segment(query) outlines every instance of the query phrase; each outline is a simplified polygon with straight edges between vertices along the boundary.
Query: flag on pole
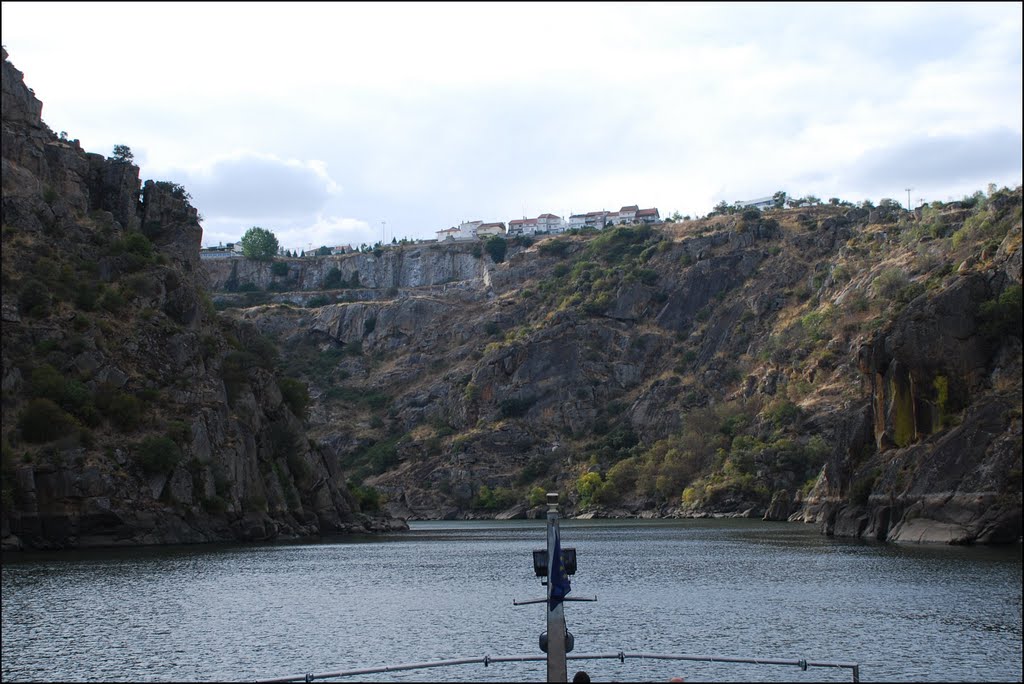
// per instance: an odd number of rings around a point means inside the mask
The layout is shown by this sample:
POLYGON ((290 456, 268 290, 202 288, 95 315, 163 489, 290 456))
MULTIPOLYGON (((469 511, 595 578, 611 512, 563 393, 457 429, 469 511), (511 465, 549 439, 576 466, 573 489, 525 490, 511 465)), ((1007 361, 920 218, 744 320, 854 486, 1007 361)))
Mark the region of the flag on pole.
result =
POLYGON ((555 537, 554 548, 554 558, 548 560, 551 565, 551 571, 549 597, 549 610, 553 610, 571 590, 571 586, 569 578, 566 573, 562 556, 559 530, 556 525, 554 532, 555 537))

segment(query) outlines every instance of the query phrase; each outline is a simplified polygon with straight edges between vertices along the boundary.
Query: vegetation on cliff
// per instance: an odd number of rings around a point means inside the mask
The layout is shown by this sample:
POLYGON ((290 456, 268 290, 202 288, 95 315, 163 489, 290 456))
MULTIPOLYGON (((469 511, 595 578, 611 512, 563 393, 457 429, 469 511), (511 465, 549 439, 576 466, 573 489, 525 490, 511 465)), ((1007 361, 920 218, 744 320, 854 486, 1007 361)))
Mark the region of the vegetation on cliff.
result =
POLYGON ((119 145, 109 160, 55 136, 38 116, 41 107, 4 54, 2 285, 3 548, 44 548, 271 538, 367 528, 372 523, 358 514, 358 504, 347 491, 344 474, 310 442, 302 422, 309 400, 304 384, 285 375, 273 345, 249 325, 218 317, 204 286, 198 255, 201 232, 198 216, 182 186, 169 182, 140 181, 128 147, 119 145))
POLYGON ((313 299, 305 310, 287 304, 235 312, 278 337, 294 372, 311 386, 313 433, 338 454, 359 486, 379 489, 385 507, 401 515, 425 517, 527 515, 545 489, 559 489, 575 512, 602 515, 749 515, 816 520, 830 533, 914 538, 904 524, 930 495, 998 492, 967 513, 950 501, 927 514, 935 524, 951 526, 917 536, 955 541, 1016 539, 1019 522, 1020 417, 1020 190, 992 189, 955 203, 936 202, 910 215, 891 202, 857 207, 841 200, 827 205, 729 213, 660 226, 632 226, 546 238, 532 245, 510 245, 500 261, 480 254, 483 270, 460 291, 437 298, 429 287, 404 287, 397 265, 409 254, 428 254, 421 247, 325 259, 332 272, 399 273, 398 279, 363 277, 365 297, 352 293, 349 303, 313 299), (974 427, 973 409, 989 401, 1003 408, 986 426, 998 434, 966 455, 968 467, 904 462, 908 454, 933 450, 938 441, 974 427), (940 472, 927 487, 920 482, 929 467, 940 472))

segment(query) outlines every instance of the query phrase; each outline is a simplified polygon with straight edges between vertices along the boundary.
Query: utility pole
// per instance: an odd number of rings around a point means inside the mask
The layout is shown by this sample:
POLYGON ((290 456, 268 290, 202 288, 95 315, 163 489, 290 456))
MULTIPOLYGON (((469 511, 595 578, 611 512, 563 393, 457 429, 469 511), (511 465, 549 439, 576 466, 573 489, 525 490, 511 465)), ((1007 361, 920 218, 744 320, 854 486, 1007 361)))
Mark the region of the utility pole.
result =
POLYGON ((908 212, 912 211, 911 203, 910 194, 913 189, 912 187, 907 187, 906 190, 908 197, 907 210, 908 212))
POLYGON ((381 221, 382 227, 382 237, 381 244, 383 245, 385 242, 386 236, 385 231, 386 221, 381 221))

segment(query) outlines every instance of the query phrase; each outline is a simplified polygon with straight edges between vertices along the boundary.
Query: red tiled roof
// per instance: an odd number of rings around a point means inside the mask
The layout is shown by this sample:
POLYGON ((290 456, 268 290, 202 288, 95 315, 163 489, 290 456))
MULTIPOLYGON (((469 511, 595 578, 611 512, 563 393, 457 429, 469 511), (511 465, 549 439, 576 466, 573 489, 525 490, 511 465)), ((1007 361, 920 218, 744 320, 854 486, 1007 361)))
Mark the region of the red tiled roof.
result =
POLYGON ((542 214, 537 218, 553 218, 555 219, 560 218, 554 215, 549 213, 544 213, 546 214, 542 214))
POLYGON ((502 222, 494 222, 490 223, 485 223, 480 225, 479 228, 500 227, 504 228, 505 224, 502 222))
POLYGON ((658 211, 657 208, 652 208, 648 209, 638 210, 637 213, 638 216, 649 216, 658 215, 658 211))
POLYGON ((632 205, 628 206, 623 206, 620 210, 620 212, 631 211, 638 211, 638 206, 636 205, 632 205))
POLYGON ((509 225, 533 224, 537 222, 537 219, 524 219, 520 220, 510 220, 509 225))

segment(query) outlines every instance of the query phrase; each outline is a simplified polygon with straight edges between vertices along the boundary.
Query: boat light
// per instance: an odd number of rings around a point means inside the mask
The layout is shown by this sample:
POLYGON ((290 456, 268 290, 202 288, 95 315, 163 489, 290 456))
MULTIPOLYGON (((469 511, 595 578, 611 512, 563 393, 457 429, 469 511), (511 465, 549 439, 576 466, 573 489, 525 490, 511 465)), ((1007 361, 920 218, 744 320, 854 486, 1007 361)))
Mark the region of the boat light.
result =
MULTIPOLYGON (((546 549, 533 550, 533 565, 536 576, 546 578, 548 573, 548 553, 546 549)), ((565 572, 568 575, 574 575, 577 569, 576 554, 576 549, 572 547, 563 547, 561 551, 565 572)))

